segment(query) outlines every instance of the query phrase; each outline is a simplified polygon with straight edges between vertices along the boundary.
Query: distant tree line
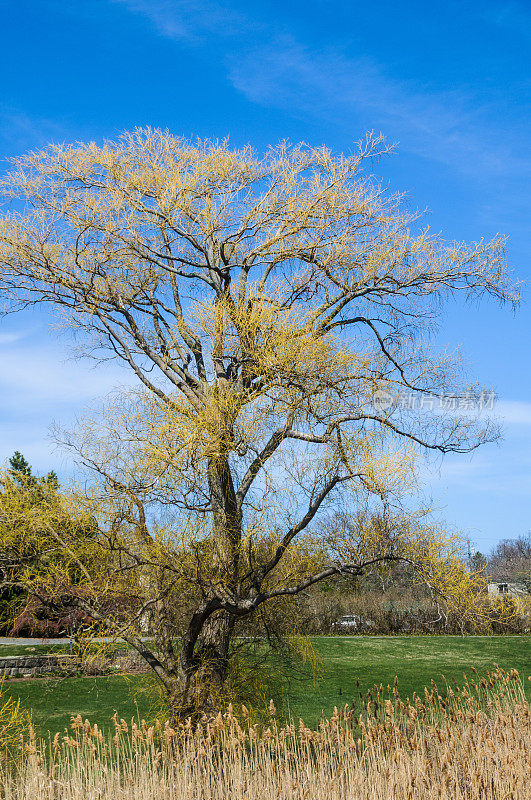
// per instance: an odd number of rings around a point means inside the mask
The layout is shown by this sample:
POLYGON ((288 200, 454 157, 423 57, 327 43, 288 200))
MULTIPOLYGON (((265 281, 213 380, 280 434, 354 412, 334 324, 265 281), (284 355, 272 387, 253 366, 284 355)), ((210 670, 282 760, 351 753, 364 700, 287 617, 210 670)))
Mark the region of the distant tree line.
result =
MULTIPOLYGON (((486 589, 489 582, 501 581, 523 585, 531 594, 531 534, 499 542, 488 556, 480 552, 468 553, 468 569, 484 575, 485 613, 480 622, 464 619, 443 606, 428 584, 415 577, 414 569, 404 562, 380 564, 366 570, 364 575, 354 577, 346 575, 331 577, 287 602, 280 599, 257 617, 248 620, 246 633, 265 632, 272 639, 299 632, 322 634, 472 633, 480 629, 492 633, 524 633, 530 628, 529 609, 525 602, 518 605, 510 598, 488 598, 486 589)), ((59 597, 50 605, 50 598, 27 594, 21 579, 20 588, 13 579, 36 568, 43 555, 35 550, 36 537, 21 530, 12 536, 12 546, 0 552, 0 635, 69 636, 91 625, 91 618, 70 604, 62 605, 59 597)), ((41 505, 61 505, 60 485, 56 473, 52 471, 39 478, 21 453, 16 450, 0 485, 0 525, 9 524, 5 509, 15 495, 24 507, 29 531, 33 514, 41 505)), ((176 632, 179 618, 184 619, 197 599, 192 593, 182 597, 174 609, 176 632)), ((76 536, 75 523, 63 508, 63 526, 76 536)), ((76 566, 65 564, 65 574, 72 585, 76 582, 76 566)), ((46 559, 60 558, 52 541, 46 559)), ((319 553, 312 549, 310 558, 319 561, 319 553)), ((301 549, 299 569, 304 569, 304 555, 301 549)), ((144 623, 148 631, 151 621, 147 613, 144 623)), ((328 526, 338 525, 338 519, 330 519, 328 526)), ((353 521, 342 519, 341 524, 353 525, 353 521)), ((86 536, 87 531, 78 530, 79 537, 86 536)), ((372 525, 382 524, 375 516, 372 525)), ((321 557, 324 563, 327 555, 323 550, 321 557)))
MULTIPOLYGON (((406 564, 395 564, 353 579, 346 578, 326 583, 299 599, 299 611, 302 629, 316 633, 362 633, 387 634, 410 633, 472 633, 478 630, 477 622, 465 620, 441 607, 427 585, 414 580, 406 564)), ((485 600, 485 613, 479 627, 486 633, 526 633, 531 627, 531 533, 514 538, 501 540, 487 555, 477 551, 465 557, 470 571, 482 574, 485 600), (513 584, 528 592, 518 602, 510 597, 488 597, 487 584, 499 582, 513 584)))

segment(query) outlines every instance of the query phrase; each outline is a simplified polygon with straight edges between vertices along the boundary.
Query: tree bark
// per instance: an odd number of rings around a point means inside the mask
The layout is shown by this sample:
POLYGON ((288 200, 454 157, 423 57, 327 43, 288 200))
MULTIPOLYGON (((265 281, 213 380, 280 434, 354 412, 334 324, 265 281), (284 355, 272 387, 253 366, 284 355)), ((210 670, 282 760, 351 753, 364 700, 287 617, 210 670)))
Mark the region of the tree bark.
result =
POLYGON ((235 598, 237 593, 239 560, 242 526, 241 514, 237 500, 228 459, 224 454, 209 461, 208 477, 213 514, 211 584, 202 605, 193 616, 183 640, 179 657, 174 696, 170 698, 173 714, 178 718, 189 717, 196 718, 204 713, 208 715, 218 710, 223 703, 224 686, 229 664, 231 638, 236 621, 235 616, 216 607, 216 598, 235 598))
POLYGON ((197 637, 194 634, 192 623, 185 635, 179 658, 178 674, 174 684, 167 686, 172 714, 175 719, 179 720, 191 718, 194 722, 204 714, 210 716, 216 713, 224 703, 224 688, 229 662, 231 636, 234 628, 235 618, 226 612, 218 611, 206 621, 197 637), (197 643, 190 648, 186 642, 191 638, 195 638, 197 643))

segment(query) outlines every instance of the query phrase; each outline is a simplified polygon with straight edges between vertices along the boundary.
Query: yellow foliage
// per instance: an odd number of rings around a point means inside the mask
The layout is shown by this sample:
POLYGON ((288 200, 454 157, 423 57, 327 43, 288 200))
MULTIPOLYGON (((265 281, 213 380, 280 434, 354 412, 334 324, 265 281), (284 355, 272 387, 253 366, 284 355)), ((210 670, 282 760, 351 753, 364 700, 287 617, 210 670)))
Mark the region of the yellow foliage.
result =
POLYGON ((503 237, 469 244, 449 242, 417 226, 417 218, 364 171, 370 159, 389 152, 381 137, 366 136, 347 157, 326 149, 282 144, 259 156, 249 147, 231 150, 227 142, 191 142, 158 130, 138 129, 112 142, 53 146, 13 161, 13 170, 0 181, 0 193, 23 209, 0 216, 0 288, 11 310, 36 302, 51 303, 91 356, 122 359, 141 385, 110 398, 65 441, 96 478, 88 491, 24 509, 6 492, 1 548, 20 535, 23 546, 54 554, 47 562, 33 556, 23 582, 48 596, 62 596, 72 574, 78 575, 75 602, 103 626, 126 637, 143 651, 138 635, 147 618, 160 634, 160 658, 149 661, 171 695, 177 679, 188 687, 204 658, 224 665, 235 621, 275 598, 289 598, 330 575, 359 575, 371 564, 401 559, 410 563, 438 596, 464 613, 472 612, 479 584, 462 566, 458 543, 438 528, 408 514, 388 515, 385 526, 361 525, 332 537, 324 547, 320 527, 324 514, 341 507, 354 514, 377 500, 386 508, 415 492, 415 467, 421 452, 467 451, 497 437, 491 422, 468 413, 430 413, 401 399, 459 397, 478 390, 460 381, 458 360, 429 351, 429 335, 442 305, 455 293, 516 304, 518 297, 506 270, 503 237), (175 654, 171 637, 185 628, 193 645, 175 654), (84 524, 65 522, 69 514, 84 524))
POLYGON ((4 689, 4 679, 0 679, 0 759, 3 759, 6 755, 11 756, 22 747, 22 742, 28 731, 30 726, 30 716, 28 712, 20 707, 20 701, 6 696, 4 689))

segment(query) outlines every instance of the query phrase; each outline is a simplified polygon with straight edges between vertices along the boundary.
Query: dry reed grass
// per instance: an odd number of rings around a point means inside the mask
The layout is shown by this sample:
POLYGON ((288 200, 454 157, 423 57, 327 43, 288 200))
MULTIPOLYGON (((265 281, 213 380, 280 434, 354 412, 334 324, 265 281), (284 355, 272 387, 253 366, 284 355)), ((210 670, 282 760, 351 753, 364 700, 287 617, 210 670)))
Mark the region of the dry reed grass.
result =
POLYGON ((527 800, 529 796, 529 710, 517 671, 496 670, 485 679, 468 681, 461 687, 446 685, 441 692, 434 682, 424 695, 403 701, 395 687, 375 687, 357 710, 347 706, 311 731, 301 720, 297 726, 278 724, 272 703, 268 728, 251 723, 245 706, 237 717, 232 708, 194 729, 189 725, 173 728, 167 723, 124 722, 114 715, 114 737, 105 737, 97 725, 73 716, 71 730, 44 745, 32 732, 24 747, 24 756, 16 766, 4 767, 0 780, 0 796, 4 800, 241 800, 455 800, 527 800))

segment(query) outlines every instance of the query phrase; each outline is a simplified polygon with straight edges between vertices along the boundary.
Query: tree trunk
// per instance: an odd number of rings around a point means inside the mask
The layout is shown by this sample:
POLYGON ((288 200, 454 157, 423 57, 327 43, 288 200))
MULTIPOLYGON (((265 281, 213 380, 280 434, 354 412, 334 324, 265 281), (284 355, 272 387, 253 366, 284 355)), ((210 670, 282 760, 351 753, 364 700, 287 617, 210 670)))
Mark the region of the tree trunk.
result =
POLYGON ((194 722, 204 714, 211 716, 218 712, 225 702, 224 687, 229 665, 230 642, 235 620, 233 616, 223 611, 218 611, 206 621, 199 635, 195 635, 192 623, 185 635, 179 657, 178 677, 166 686, 170 703, 172 717, 177 720, 191 718, 194 722))
POLYGON ((213 513, 212 544, 212 594, 203 601, 202 607, 194 614, 184 638, 179 656, 178 676, 174 691, 170 691, 173 716, 179 718, 188 717, 197 718, 204 713, 208 715, 218 711, 224 702, 224 685, 229 665, 230 643, 235 623, 235 617, 224 610, 208 610, 214 606, 216 597, 235 598, 238 586, 239 553, 241 538, 241 515, 237 502, 228 457, 218 456, 209 463, 208 477, 213 513))

